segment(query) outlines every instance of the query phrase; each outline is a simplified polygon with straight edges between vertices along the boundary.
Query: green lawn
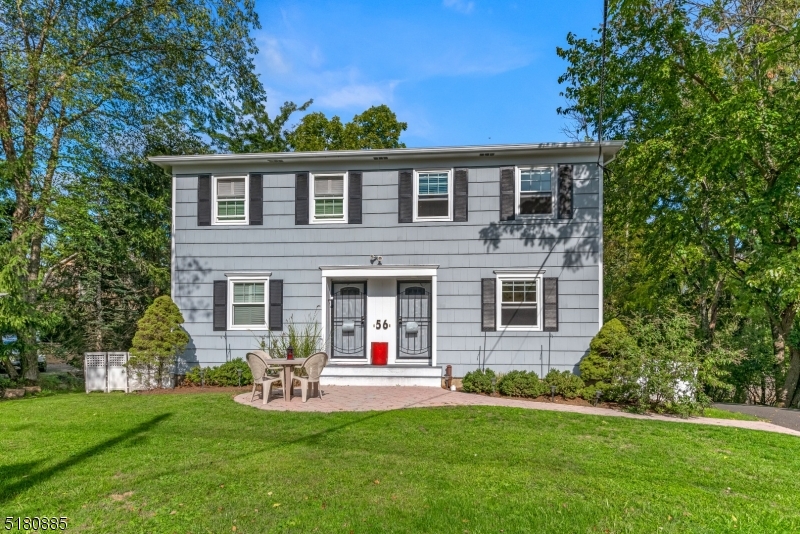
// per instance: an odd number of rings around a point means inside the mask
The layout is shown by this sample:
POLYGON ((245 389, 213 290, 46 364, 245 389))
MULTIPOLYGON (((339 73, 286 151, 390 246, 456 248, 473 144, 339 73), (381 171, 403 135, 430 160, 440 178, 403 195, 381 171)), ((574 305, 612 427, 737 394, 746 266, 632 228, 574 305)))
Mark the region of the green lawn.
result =
POLYGON ((758 417, 748 414, 737 412, 733 412, 712 407, 704 409, 702 416, 711 418, 726 419, 749 421, 759 421, 758 417))
POLYGON ((70 532, 315 532, 552 533, 800 532, 800 438, 729 428, 494 407, 433 408, 386 412, 323 414, 264 412, 236 404, 224 394, 151 395, 69 394, 0 403, 0 515, 4 516, 68 516, 70 532))

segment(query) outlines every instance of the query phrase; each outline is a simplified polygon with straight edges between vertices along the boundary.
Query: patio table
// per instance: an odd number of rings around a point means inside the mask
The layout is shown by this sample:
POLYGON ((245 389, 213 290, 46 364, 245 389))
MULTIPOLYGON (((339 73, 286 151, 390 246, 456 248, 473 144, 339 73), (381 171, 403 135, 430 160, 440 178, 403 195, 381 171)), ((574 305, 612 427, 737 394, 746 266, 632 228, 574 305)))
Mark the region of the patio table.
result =
POLYGON ((290 360, 285 358, 273 358, 266 360, 266 361, 269 366, 281 366, 283 369, 282 381, 284 397, 284 402, 288 402, 292 399, 293 368, 301 366, 306 360, 306 358, 295 358, 290 360))

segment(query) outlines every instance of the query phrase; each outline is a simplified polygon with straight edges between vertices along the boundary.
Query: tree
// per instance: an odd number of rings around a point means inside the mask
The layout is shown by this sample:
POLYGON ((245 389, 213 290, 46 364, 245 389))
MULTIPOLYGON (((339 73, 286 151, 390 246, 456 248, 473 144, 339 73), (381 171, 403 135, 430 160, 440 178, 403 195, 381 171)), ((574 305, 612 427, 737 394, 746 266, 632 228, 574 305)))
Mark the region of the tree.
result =
POLYGON ((305 116, 297 127, 287 135, 288 144, 295 151, 350 150, 390 148, 405 148, 405 144, 399 141, 401 133, 407 129, 407 123, 398 121, 396 115, 386 104, 372 107, 360 114, 355 115, 350 123, 343 124, 337 115, 328 120, 322 112, 311 113, 305 116))
MULTIPOLYGON (((98 152, 113 156, 128 136, 161 115, 176 113, 180 121, 214 131, 231 112, 228 102, 235 101, 242 105, 263 100, 263 90, 253 71, 254 42, 248 32, 259 25, 253 1, 231 2, 224 0, 96 0, 0 1, 0 186, 3 198, 13 198, 10 245, 1 250, 0 265, 24 263, 19 284, 12 285, 14 302, 25 302, 17 308, 28 314, 39 308, 48 283, 48 274, 68 264, 71 258, 52 257, 46 262, 49 229, 64 223, 53 218, 53 207, 68 184, 80 183, 98 152)), ((18 333, 28 346, 21 361, 25 380, 39 380, 34 343, 37 334, 35 322, 21 317, 15 323, 25 327, 18 333)))
MULTIPOLYGON (((625 226, 641 241, 640 253, 657 270, 675 275, 681 292, 690 292, 706 317, 705 328, 715 327, 721 299, 740 296, 763 307, 771 329, 776 366, 789 369, 778 389, 778 399, 790 404, 799 402, 800 354, 786 358, 787 340, 800 305, 800 251, 798 247, 800 212, 800 90, 800 4, 795 0, 764 2, 756 0, 696 1, 692 0, 612 1, 607 34, 607 57, 603 88, 603 130, 605 136, 628 140, 606 178, 611 185, 606 192, 607 221, 616 237, 623 234, 625 226)), ((569 48, 557 51, 570 64, 561 79, 570 105, 559 110, 565 116, 585 118, 577 124, 585 134, 597 134, 601 86, 601 42, 568 35, 569 48)))
POLYGON ((164 295, 155 299, 152 305, 148 307, 144 315, 137 323, 137 330, 130 350, 131 356, 128 363, 130 369, 139 370, 143 368, 147 371, 149 377, 152 371, 155 375, 155 380, 159 387, 163 387, 163 380, 174 365, 178 354, 184 350, 189 341, 189 336, 181 326, 184 320, 180 311, 169 296, 164 295))

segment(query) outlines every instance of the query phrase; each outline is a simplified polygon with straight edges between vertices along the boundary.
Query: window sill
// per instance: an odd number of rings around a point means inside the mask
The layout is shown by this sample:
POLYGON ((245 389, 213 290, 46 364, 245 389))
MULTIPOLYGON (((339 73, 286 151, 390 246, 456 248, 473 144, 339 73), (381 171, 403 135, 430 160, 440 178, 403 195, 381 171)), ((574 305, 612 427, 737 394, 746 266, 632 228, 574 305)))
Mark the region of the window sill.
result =
POLYGON ((239 331, 262 330, 268 330, 268 325, 238 325, 234 326, 230 324, 226 330, 233 331, 239 331))
POLYGON ((215 226, 239 226, 248 225, 249 221, 246 220, 242 221, 218 221, 214 220, 212 225, 215 226))
POLYGON ((498 327, 498 331, 507 331, 512 332, 516 331, 525 332, 541 332, 543 328, 536 326, 538 327, 530 326, 502 326, 502 325, 498 327))
POLYGON ((324 219, 316 220, 318 219, 313 219, 309 221, 309 224, 347 224, 347 220, 345 219, 324 219))

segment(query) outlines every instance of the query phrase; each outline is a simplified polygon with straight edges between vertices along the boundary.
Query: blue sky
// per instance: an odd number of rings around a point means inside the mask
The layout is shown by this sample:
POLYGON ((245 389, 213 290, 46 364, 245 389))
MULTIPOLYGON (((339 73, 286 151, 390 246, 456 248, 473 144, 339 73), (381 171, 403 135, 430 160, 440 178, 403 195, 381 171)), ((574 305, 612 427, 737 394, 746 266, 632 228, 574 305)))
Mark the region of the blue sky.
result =
POLYGON ((564 103, 557 80, 567 64, 556 56, 555 47, 565 45, 568 31, 589 38, 602 19, 602 0, 579 0, 512 2, 480 0, 381 1, 350 2, 340 1, 258 1, 257 8, 263 28, 254 34, 260 51, 255 64, 268 93, 268 107, 273 114, 286 99, 299 103, 313 97, 312 110, 340 116, 344 121, 373 105, 386 103, 409 125, 401 139, 410 147, 559 141, 568 140, 562 129, 567 119, 556 114, 556 108, 564 103))

